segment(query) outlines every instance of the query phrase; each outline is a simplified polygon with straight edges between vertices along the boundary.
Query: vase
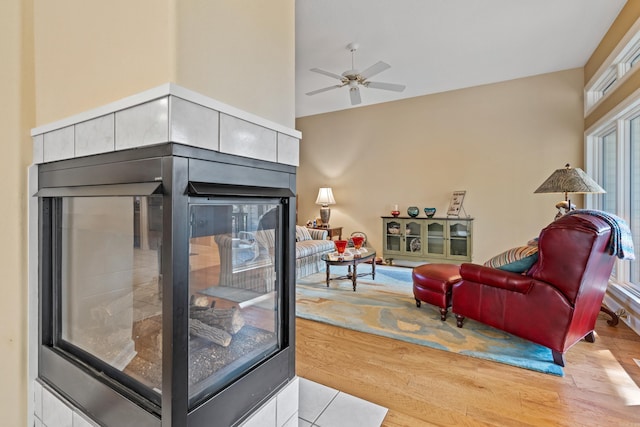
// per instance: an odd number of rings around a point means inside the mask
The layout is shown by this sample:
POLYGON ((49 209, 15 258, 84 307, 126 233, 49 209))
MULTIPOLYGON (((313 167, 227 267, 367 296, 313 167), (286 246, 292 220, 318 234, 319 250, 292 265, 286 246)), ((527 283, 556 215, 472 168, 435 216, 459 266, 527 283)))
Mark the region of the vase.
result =
POLYGON ((333 242, 338 253, 338 260, 343 262, 344 258, 344 253, 346 249, 348 242, 347 240, 337 240, 333 242))
POLYGON ((419 214, 419 208, 414 206, 412 206, 407 209, 407 214, 411 217, 417 217, 419 214))
POLYGON ((436 208, 431 208, 428 207, 424 208, 424 210, 425 213, 428 218, 432 218, 435 214, 436 212, 436 208))
POLYGON ((355 258, 359 258, 361 257, 361 253, 360 249, 362 246, 364 241, 364 237, 360 236, 354 236, 351 238, 355 248, 354 255, 355 258))
POLYGON ((394 217, 398 217, 400 213, 398 210, 393 210, 392 212, 391 210, 391 215, 394 217))

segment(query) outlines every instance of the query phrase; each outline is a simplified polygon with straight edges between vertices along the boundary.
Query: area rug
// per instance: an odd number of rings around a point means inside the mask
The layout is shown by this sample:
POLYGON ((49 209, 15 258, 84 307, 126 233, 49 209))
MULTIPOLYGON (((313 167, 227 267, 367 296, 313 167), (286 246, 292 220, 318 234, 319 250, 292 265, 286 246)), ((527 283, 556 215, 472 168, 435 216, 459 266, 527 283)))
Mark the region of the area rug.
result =
MULTIPOLYGON (((425 303, 417 309, 412 291, 411 269, 381 266, 376 268, 375 281, 368 277, 358 278, 356 293, 352 288, 350 280, 332 281, 327 289, 325 280, 326 276, 324 272, 297 279, 296 288, 296 316, 362 332, 370 333, 451 352, 502 363, 548 374, 563 376, 563 368, 553 363, 551 350, 467 318, 463 328, 457 328, 454 316, 449 313, 446 321, 442 323, 438 307, 425 303)), ((343 275, 347 271, 341 267, 331 267, 331 275, 343 275)), ((362 264, 357 272, 366 272, 371 267, 362 264)))

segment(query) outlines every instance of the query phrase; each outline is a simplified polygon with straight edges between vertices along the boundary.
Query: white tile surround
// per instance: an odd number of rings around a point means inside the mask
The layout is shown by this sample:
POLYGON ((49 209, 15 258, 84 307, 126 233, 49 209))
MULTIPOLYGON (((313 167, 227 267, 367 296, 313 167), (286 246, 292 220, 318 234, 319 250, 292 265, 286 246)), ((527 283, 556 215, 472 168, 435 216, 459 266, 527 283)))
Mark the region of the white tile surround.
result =
MULTIPOLYGON (((302 378, 297 377, 252 415, 241 427, 380 427, 388 410, 385 408, 331 388, 302 378)), ((34 427, 99 427, 50 389, 36 381, 34 385, 34 427)))
POLYGON ((240 110, 171 83, 163 85, 115 102, 32 130, 33 144, 33 162, 36 164, 162 143, 175 142, 225 153, 295 166, 299 166, 299 148, 300 132, 269 121, 240 110))
MULTIPOLYGON (((99 427, 99 425, 91 421, 88 417, 51 389, 35 380, 33 389, 34 393, 33 399, 34 409, 34 426, 39 427, 99 427)), ((243 423, 241 427, 287 427, 298 426, 299 378, 296 377, 278 393, 253 414, 250 418, 243 423)))

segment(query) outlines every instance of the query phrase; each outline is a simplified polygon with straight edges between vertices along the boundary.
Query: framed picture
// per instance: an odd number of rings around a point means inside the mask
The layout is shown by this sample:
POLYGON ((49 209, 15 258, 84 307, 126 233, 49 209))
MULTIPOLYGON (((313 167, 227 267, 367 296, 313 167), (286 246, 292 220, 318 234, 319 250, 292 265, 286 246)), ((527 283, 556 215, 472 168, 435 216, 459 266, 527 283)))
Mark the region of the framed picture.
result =
POLYGON ((465 189, 460 191, 454 191, 452 195, 447 213, 448 216, 459 216, 466 193, 465 189))

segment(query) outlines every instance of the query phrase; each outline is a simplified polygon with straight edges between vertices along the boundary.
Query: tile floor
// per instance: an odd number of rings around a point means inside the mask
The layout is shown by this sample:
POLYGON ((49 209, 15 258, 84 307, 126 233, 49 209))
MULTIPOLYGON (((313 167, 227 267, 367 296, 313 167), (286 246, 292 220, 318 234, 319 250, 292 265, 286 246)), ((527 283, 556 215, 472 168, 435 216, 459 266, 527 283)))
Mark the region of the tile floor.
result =
POLYGON ((337 390, 305 379, 300 377, 299 388, 299 427, 379 427, 386 415, 388 409, 337 390))

